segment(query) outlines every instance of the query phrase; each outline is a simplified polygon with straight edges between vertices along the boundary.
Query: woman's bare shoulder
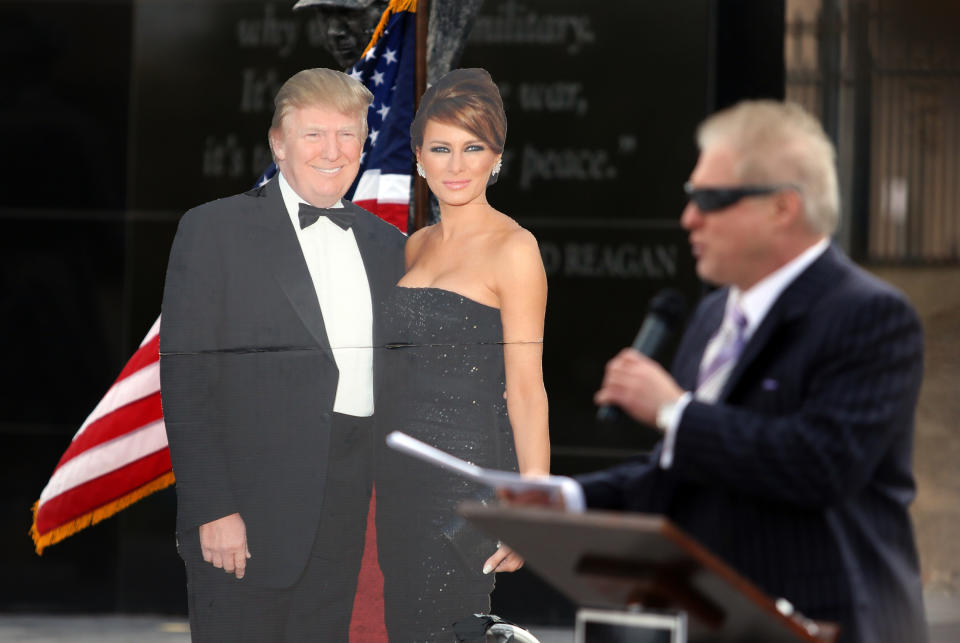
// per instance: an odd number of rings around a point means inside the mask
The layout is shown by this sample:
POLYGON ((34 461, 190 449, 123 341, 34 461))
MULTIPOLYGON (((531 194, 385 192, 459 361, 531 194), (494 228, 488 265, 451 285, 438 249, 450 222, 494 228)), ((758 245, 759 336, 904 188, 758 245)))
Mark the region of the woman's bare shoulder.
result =
POLYGON ((435 225, 431 224, 423 227, 415 231, 408 237, 405 248, 407 257, 415 256, 426 241, 432 236, 435 225))
POLYGON ((543 272, 543 264, 538 243, 533 233, 520 225, 514 220, 504 215, 508 221, 504 223, 492 240, 490 256, 491 268, 502 278, 513 280, 519 278, 524 281, 533 276, 543 272))
POLYGON ((407 243, 422 243, 423 240, 427 238, 432 234, 436 224, 430 224, 420 228, 411 234, 409 236, 407 243))
POLYGON ((496 233, 496 244, 500 253, 535 252, 539 257, 539 247, 534 234, 522 226, 514 219, 505 214, 498 212, 501 218, 496 233))

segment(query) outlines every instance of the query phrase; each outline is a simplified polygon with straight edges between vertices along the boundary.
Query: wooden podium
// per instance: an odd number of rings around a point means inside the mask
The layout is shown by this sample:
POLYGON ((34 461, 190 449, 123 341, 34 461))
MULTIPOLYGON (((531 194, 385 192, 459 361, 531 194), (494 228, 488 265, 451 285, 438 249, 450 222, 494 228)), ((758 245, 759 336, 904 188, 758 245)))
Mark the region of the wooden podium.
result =
POLYGON ((786 600, 775 601, 662 516, 594 511, 578 514, 537 507, 485 506, 478 503, 462 503, 457 511, 481 529, 508 544, 523 556, 528 566, 583 608, 670 610, 686 614, 686 638, 693 643, 821 643, 834 641, 837 631, 833 625, 816 623, 794 612, 786 600))

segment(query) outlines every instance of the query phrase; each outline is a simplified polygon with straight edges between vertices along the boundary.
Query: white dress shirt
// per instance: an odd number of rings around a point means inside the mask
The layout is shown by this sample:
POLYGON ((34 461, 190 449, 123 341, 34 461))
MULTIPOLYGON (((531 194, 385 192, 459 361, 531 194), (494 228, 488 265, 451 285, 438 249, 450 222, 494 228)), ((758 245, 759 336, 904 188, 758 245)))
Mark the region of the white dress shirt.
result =
MULTIPOLYGON (((724 320, 730 319, 733 306, 738 304, 747 321, 744 337, 744 346, 748 342, 782 292, 809 266, 826 251, 830 241, 824 238, 744 292, 735 286, 730 287, 726 303, 724 320)), ((712 388, 710 392, 686 392, 676 402, 662 406, 657 415, 657 426, 665 432, 664 444, 659 463, 661 468, 668 469, 672 465, 676 435, 684 410, 692 399, 713 403, 722 387, 722 381, 719 387, 712 388)), ((705 349, 701 365, 708 362, 717 351, 722 340, 723 323, 705 349)))
MULTIPOLYGON (((729 309, 739 301, 742 310, 747 319, 744 342, 747 343, 779 296, 797 277, 825 251, 829 245, 829 239, 822 239, 776 271, 772 273, 744 293, 737 288, 731 286, 726 305, 729 309)), ((665 431, 664 443, 658 466, 668 470, 672 464, 677 431, 685 409, 696 393, 685 392, 678 400, 661 408, 658 413, 656 421, 658 427, 665 431)), ((574 496, 573 501, 567 500, 568 506, 581 507, 585 506, 585 498, 582 487, 578 484, 576 488, 568 492, 574 496)), ((704 357, 710 352, 710 345, 716 338, 716 334, 708 344, 704 357)), ((725 309, 725 319, 729 316, 725 309)))
MULTIPOLYGON (((374 410, 373 390, 372 301, 367 275, 352 228, 344 230, 324 216, 303 230, 299 226, 299 203, 307 203, 293 189, 280 172, 278 181, 282 197, 298 239, 316 292, 328 338, 339 373, 336 395, 333 410, 338 413, 364 417, 372 415, 374 410)), ((344 207, 339 200, 333 207, 344 207)))

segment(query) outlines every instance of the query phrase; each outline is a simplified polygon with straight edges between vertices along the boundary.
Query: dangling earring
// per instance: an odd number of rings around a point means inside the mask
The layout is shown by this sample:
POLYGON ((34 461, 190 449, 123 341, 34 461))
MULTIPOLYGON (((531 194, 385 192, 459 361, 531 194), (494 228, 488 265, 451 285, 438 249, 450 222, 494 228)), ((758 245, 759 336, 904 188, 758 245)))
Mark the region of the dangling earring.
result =
POLYGON ((492 171, 492 175, 495 176, 501 171, 502 165, 502 158, 503 157, 499 158, 492 171))
POLYGON ((417 171, 417 172, 421 177, 425 179, 426 178, 426 174, 424 169, 420 162, 418 161, 416 165, 417 171))

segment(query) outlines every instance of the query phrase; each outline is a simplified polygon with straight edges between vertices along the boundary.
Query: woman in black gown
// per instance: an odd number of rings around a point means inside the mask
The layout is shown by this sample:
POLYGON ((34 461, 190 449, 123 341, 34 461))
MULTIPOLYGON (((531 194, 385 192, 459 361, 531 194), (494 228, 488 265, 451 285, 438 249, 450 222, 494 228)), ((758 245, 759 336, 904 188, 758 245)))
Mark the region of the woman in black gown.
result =
MULTIPOLYGON (((384 351, 385 392, 377 412, 382 433, 399 430, 480 466, 515 470, 532 475, 549 473, 549 447, 546 395, 540 370, 547 280, 535 237, 487 202, 486 187, 500 169, 507 122, 499 93, 488 73, 480 69, 453 70, 425 93, 410 132, 419 170, 440 204, 441 222, 417 231, 406 241, 406 273, 387 300, 381 318, 389 349, 384 351)), ((463 499, 486 500, 493 496, 491 490, 405 456, 382 450, 376 482, 380 564, 384 572, 386 625, 392 642, 454 641, 452 624, 475 613, 488 613, 495 571, 513 571, 523 565, 520 556, 466 524, 453 509, 463 499)))

